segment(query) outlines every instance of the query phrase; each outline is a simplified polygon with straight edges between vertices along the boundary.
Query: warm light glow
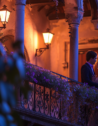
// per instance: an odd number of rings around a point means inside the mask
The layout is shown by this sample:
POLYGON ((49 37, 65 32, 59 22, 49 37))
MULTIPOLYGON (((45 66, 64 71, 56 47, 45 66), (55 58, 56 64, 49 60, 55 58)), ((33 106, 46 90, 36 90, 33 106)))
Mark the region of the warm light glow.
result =
POLYGON ((44 40, 45 44, 51 44, 52 38, 53 38, 53 34, 49 32, 45 32, 47 33, 43 33, 44 40))
POLYGON ((2 23, 4 24, 8 23, 8 20, 10 15, 10 11, 7 10, 5 5, 4 4, 4 8, 0 10, 0 18, 2 23))
POLYGON ((10 15, 10 12, 6 11, 2 11, 0 12, 1 22, 3 22, 7 23, 10 15))
POLYGON ((34 46, 36 50, 38 47, 38 35, 36 31, 34 31, 33 36, 34 42, 34 46))

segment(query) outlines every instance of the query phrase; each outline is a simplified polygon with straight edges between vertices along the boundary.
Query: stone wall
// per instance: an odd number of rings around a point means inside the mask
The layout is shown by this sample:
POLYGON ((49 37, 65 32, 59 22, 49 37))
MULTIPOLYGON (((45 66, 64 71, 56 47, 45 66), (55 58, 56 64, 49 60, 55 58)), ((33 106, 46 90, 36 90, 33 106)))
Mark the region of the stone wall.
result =
MULTIPOLYGON (((70 33, 68 32, 70 32, 68 24, 68 22, 66 22, 66 19, 62 19, 64 20, 51 21, 52 32, 55 34, 53 38, 53 40, 51 46, 51 54, 50 52, 51 58, 51 70, 64 75, 68 77, 69 77, 69 67, 65 69, 63 67, 62 63, 64 63, 65 59, 65 55, 66 55, 67 58, 66 61, 69 63, 70 44, 70 36, 69 38, 70 33), (65 41, 67 44, 67 49, 66 54, 65 52, 65 41)), ((91 41, 93 42, 98 39, 98 31, 94 29, 94 27, 92 23, 91 22, 91 17, 84 17, 82 21, 80 22, 79 31, 79 49, 83 49, 98 48, 98 44, 96 43, 89 43, 89 40, 93 40, 91 41)))
MULTIPOLYGON (((41 10, 39 11, 37 6, 34 6, 30 7, 30 5, 26 5, 25 10, 25 20, 24 43, 29 56, 30 62, 37 65, 58 73, 66 76, 69 77, 69 66, 70 40, 69 34, 70 30, 69 29, 68 22, 66 22, 66 19, 60 20, 59 19, 57 20, 49 21, 45 14, 47 10, 47 7, 45 7, 41 10), (51 32, 54 33, 53 39, 49 49, 48 49, 39 57, 35 57, 35 55, 36 49, 40 48, 44 48, 45 46, 43 38, 42 33, 46 31, 47 28, 51 28, 51 32), (63 69, 65 68, 64 67, 65 59, 67 63, 68 61, 68 68, 63 69), (65 42, 66 44, 66 53, 65 50, 65 42), (66 60, 65 58, 66 55, 66 60)), ((98 36, 98 31, 94 29, 94 27, 92 23, 91 22, 91 17, 84 17, 82 21, 80 22, 79 31, 79 49, 92 48, 97 48, 98 46, 98 44, 96 43, 88 43, 89 40, 96 40, 98 39, 97 34, 98 36)), ((15 35, 15 6, 13 2, 6 1, 5 3, 3 1, 2 5, 3 7, 3 4, 6 4, 8 9, 12 11, 10 15, 9 21, 6 28, 2 30, 3 34, 3 36, 10 35, 16 36, 15 35)))

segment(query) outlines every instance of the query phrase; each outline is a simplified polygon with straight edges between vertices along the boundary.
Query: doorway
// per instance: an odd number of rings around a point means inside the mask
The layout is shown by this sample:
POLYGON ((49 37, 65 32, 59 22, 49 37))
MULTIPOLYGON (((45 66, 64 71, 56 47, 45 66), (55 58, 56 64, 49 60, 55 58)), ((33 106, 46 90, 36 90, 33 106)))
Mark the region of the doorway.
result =
MULTIPOLYGON (((85 49, 85 50, 79 50, 79 55, 78 55, 79 57, 78 57, 78 81, 81 82, 81 67, 82 67, 82 65, 84 65, 86 63, 86 54, 88 51, 92 50, 92 51, 96 52, 97 54, 98 55, 98 49, 85 49)), ((98 59, 96 61, 95 65, 94 65, 94 70, 96 75, 97 75, 98 78, 98 59)), ((98 58, 98 56, 97 57, 98 58)))

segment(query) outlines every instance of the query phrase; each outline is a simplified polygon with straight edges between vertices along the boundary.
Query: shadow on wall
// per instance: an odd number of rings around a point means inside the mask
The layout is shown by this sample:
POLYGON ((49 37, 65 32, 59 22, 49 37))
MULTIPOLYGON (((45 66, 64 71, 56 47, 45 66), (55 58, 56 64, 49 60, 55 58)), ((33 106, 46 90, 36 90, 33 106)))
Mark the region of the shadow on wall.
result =
POLYGON ((30 7, 27 5, 26 4, 25 17, 25 30, 24 34, 25 32, 24 36, 25 44, 30 60, 31 63, 34 64, 35 64, 44 68, 49 69, 50 69, 50 55, 49 57, 50 52, 49 51, 51 50, 45 51, 46 52, 41 55, 41 56, 36 58, 35 55, 36 49, 40 48, 44 48, 45 46, 43 38, 42 33, 46 31, 47 28, 49 28, 49 21, 46 16, 45 13, 44 8, 40 11, 38 11, 38 8, 34 6, 33 9, 32 7, 30 11, 30 7))
POLYGON ((44 10, 44 8, 40 11, 37 10, 39 9, 35 6, 34 8, 33 6, 31 13, 33 14, 32 19, 36 26, 38 32, 41 33, 44 31, 46 31, 46 28, 50 27, 49 26, 49 21, 47 17, 46 16, 45 11, 47 10, 44 10))

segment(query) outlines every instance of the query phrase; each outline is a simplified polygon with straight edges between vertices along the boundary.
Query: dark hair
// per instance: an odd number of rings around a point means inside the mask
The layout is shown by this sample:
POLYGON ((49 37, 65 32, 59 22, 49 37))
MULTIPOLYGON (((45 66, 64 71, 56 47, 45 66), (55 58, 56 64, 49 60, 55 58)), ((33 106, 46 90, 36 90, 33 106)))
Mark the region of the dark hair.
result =
POLYGON ((88 51, 86 55, 86 60, 89 61, 92 57, 94 59, 97 55, 98 54, 93 51, 88 51))

